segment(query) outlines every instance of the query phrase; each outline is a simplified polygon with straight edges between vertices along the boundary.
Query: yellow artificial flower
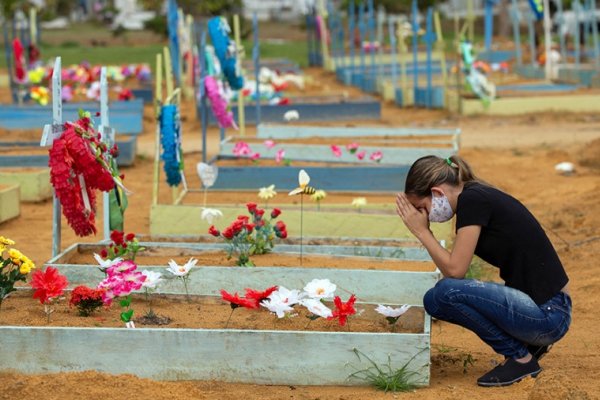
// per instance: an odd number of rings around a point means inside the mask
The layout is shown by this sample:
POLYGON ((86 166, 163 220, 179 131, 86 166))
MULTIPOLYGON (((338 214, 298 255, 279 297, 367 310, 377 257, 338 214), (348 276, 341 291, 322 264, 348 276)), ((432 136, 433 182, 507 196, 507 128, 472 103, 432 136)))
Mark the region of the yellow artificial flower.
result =
POLYGON ((3 237, 5 236, 0 236, 0 245, 4 245, 8 246, 10 245, 14 245, 15 243, 14 241, 8 238, 3 237))
POLYGON ((20 266, 21 260, 24 256, 19 250, 12 248, 8 251, 9 258, 11 258, 12 263, 20 266))
POLYGON ((31 269, 36 267, 32 264, 27 262, 23 262, 20 266, 19 270, 22 275, 26 275, 30 273, 31 269))

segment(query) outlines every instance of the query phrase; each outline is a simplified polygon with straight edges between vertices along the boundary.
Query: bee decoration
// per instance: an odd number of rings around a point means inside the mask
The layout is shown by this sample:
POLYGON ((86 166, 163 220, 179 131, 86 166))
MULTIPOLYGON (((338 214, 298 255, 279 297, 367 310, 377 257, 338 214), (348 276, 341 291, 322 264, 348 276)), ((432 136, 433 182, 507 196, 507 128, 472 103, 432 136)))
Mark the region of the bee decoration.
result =
POLYGON ((300 194, 313 195, 317 190, 313 187, 307 185, 310 181, 310 176, 303 169, 299 171, 298 179, 299 181, 299 187, 290 191, 288 195, 291 196, 300 194))

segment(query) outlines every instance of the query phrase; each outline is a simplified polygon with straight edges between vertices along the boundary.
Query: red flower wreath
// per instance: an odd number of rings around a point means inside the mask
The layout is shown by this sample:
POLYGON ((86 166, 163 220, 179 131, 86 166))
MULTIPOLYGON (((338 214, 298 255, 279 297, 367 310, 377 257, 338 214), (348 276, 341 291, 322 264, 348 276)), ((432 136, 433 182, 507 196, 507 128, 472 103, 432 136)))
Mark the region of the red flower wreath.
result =
POLYGON ((96 199, 95 190, 108 191, 112 190, 115 185, 113 174, 104 157, 108 147, 100 141, 100 134, 92 128, 89 117, 84 117, 74 123, 67 123, 64 132, 59 138, 55 139, 49 153, 50 178, 56 194, 62 206, 64 214, 69 224, 78 236, 87 236, 96 233, 95 221, 96 199), (90 210, 86 209, 79 176, 82 176, 85 183, 85 191, 89 200, 90 210))

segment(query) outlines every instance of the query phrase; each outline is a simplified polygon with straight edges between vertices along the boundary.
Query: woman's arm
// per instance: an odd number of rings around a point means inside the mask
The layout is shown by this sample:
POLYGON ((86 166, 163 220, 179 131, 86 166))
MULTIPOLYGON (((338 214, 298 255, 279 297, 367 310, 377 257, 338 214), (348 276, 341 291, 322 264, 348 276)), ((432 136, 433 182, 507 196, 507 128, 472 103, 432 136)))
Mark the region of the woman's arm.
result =
POLYGON ((445 277, 462 279, 466 274, 473 256, 481 230, 481 226, 477 225, 466 226, 458 229, 454 245, 452 251, 447 250, 441 246, 429 228, 429 222, 426 210, 418 210, 411 204, 403 193, 398 195, 396 202, 398 213, 407 227, 423 245, 427 250, 436 265, 445 277))

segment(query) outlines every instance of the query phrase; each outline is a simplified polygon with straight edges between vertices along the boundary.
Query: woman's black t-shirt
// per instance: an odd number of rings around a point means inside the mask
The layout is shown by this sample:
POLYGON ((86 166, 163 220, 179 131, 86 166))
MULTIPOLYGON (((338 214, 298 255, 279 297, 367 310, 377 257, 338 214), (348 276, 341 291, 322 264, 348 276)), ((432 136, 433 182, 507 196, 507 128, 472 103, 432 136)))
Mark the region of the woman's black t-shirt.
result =
POLYGON ((555 250, 540 224, 521 202, 509 195, 495 188, 479 183, 467 183, 458 197, 456 215, 456 229, 472 225, 481 225, 481 232, 474 253, 488 263, 499 268, 501 277, 507 286, 517 289, 527 294, 539 305, 546 302, 563 288, 569 280, 555 250))

